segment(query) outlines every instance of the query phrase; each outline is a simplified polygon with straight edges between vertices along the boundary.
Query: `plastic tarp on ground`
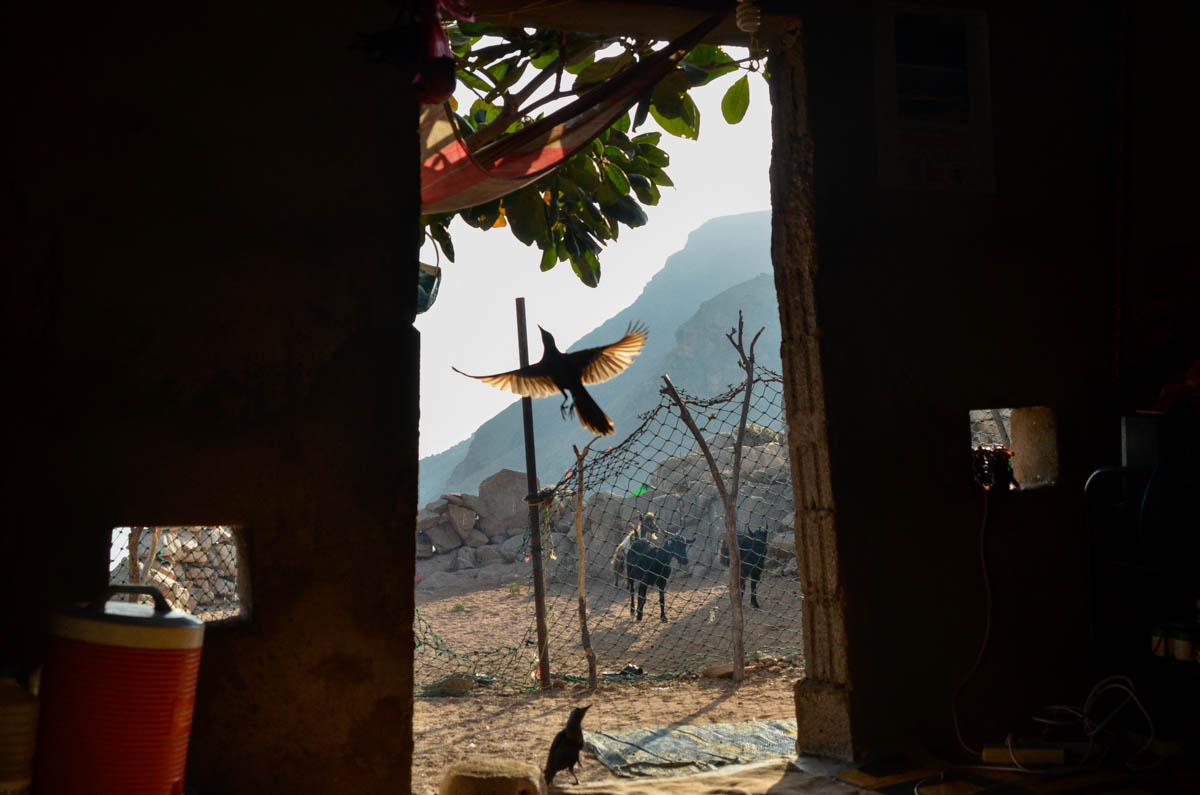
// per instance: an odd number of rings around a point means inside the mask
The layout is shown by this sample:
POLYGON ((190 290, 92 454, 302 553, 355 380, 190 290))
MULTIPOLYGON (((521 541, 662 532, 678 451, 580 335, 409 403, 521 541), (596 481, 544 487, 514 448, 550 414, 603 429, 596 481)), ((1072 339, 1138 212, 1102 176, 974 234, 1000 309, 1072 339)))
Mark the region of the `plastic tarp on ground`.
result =
POLYGON ((593 752, 602 764, 616 775, 628 777, 660 777, 692 774, 779 757, 794 757, 797 733, 796 720, 765 720, 746 723, 723 723, 636 728, 621 733, 600 731, 584 733, 586 747, 593 752))

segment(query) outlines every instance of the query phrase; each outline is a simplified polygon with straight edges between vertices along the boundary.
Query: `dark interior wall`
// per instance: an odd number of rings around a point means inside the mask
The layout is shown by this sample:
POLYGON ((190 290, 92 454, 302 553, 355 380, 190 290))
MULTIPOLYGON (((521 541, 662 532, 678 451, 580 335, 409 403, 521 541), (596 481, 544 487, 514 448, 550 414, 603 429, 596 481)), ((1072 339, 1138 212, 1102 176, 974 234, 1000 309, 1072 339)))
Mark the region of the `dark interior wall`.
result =
POLYGON ((1188 34, 1200 25, 1200 9, 1193 4, 1137 4, 1131 4, 1126 16, 1126 52, 1128 77, 1125 112, 1126 211, 1123 240, 1126 267, 1122 287, 1122 353, 1119 372, 1122 389, 1119 397, 1126 409, 1150 407, 1164 384, 1200 358, 1200 242, 1196 237, 1195 199, 1188 194, 1200 180, 1200 158, 1178 102, 1194 69, 1185 54, 1194 46, 1188 34), (1161 197, 1181 195, 1179 201, 1163 201, 1161 197))
POLYGON ((977 408, 1047 405, 1057 413, 1061 469, 1057 486, 990 501, 986 545, 995 603, 989 650, 962 698, 963 729, 971 743, 1000 739, 1042 705, 1082 699, 1089 684, 1080 492, 1087 472, 1110 459, 1117 428, 1109 411, 1115 262, 1116 88, 1112 14, 1096 4, 990 4, 988 18, 995 169, 995 192, 951 192, 881 189, 878 171, 873 5, 816 3, 804 6, 808 117, 814 148, 814 194, 819 278, 817 283, 839 548, 845 585, 855 747, 935 740, 953 745, 949 706, 955 685, 968 673, 983 635, 985 610, 978 553, 984 501, 970 478, 967 412, 977 408))
POLYGON ((3 558, 14 562, 3 580, 3 661, 29 667, 39 662, 43 621, 55 604, 92 596, 106 581, 110 528, 131 524, 236 523, 242 530, 254 613, 243 627, 210 628, 204 649, 189 764, 189 792, 407 792, 411 762, 412 521, 415 516, 418 340, 412 326, 412 264, 416 258, 415 107, 397 70, 369 64, 348 46, 356 36, 391 24, 388 4, 302 2, 186 5, 138 2, 6 8, 4 26, 9 133, 3 191, 4 326, 7 364, 3 558))

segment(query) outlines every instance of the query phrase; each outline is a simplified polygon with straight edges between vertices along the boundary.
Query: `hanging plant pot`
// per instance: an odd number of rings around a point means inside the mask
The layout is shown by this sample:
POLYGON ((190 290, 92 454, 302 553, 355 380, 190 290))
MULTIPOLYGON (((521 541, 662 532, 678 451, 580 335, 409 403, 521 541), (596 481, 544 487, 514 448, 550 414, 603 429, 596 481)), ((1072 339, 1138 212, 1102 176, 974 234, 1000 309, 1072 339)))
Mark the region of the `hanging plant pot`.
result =
POLYGON ((424 313, 435 303, 441 279, 442 272, 440 267, 423 263, 419 263, 417 291, 417 314, 424 313))

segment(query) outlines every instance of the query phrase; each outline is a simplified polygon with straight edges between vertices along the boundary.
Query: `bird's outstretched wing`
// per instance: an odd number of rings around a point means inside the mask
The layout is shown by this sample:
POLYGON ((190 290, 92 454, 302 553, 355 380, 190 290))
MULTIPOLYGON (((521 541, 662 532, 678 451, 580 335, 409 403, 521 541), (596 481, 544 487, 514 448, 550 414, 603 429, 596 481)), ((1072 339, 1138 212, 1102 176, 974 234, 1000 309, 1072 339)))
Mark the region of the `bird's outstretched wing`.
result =
POLYGON ((522 396, 534 398, 552 396, 560 391, 544 364, 539 362, 517 370, 488 375, 474 375, 468 374, 452 366, 453 371, 522 396))
POLYGON ((625 370, 642 350, 648 338, 648 329, 642 324, 630 324, 625 335, 619 340, 606 346, 590 348, 565 354, 572 363, 580 368, 582 383, 586 385, 602 383, 618 375, 625 370))

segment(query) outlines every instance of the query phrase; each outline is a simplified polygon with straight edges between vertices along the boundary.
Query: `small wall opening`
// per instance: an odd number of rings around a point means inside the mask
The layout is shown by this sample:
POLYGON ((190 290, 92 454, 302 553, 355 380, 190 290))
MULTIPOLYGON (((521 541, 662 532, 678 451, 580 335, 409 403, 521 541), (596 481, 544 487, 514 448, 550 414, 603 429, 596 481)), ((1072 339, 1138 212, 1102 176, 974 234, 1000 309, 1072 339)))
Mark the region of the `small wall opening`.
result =
MULTIPOLYGON (((220 525, 214 526, 164 527, 117 527, 112 530, 109 575, 110 584, 150 585, 159 589, 173 608, 186 612, 207 623, 229 621, 246 617, 248 612, 246 573, 236 527, 220 525)), ((135 596, 130 599, 149 604, 149 596, 135 596)))
POLYGON ((1014 490, 1025 490, 1052 485, 1057 482, 1059 465, 1058 460, 1056 419, 1053 410, 1043 406, 982 409, 969 411, 970 442, 976 464, 975 479, 989 479, 1004 488, 1009 488, 1006 478, 1010 478, 1015 485, 1014 490), (999 472, 1006 467, 1011 471, 1005 473, 999 472))

